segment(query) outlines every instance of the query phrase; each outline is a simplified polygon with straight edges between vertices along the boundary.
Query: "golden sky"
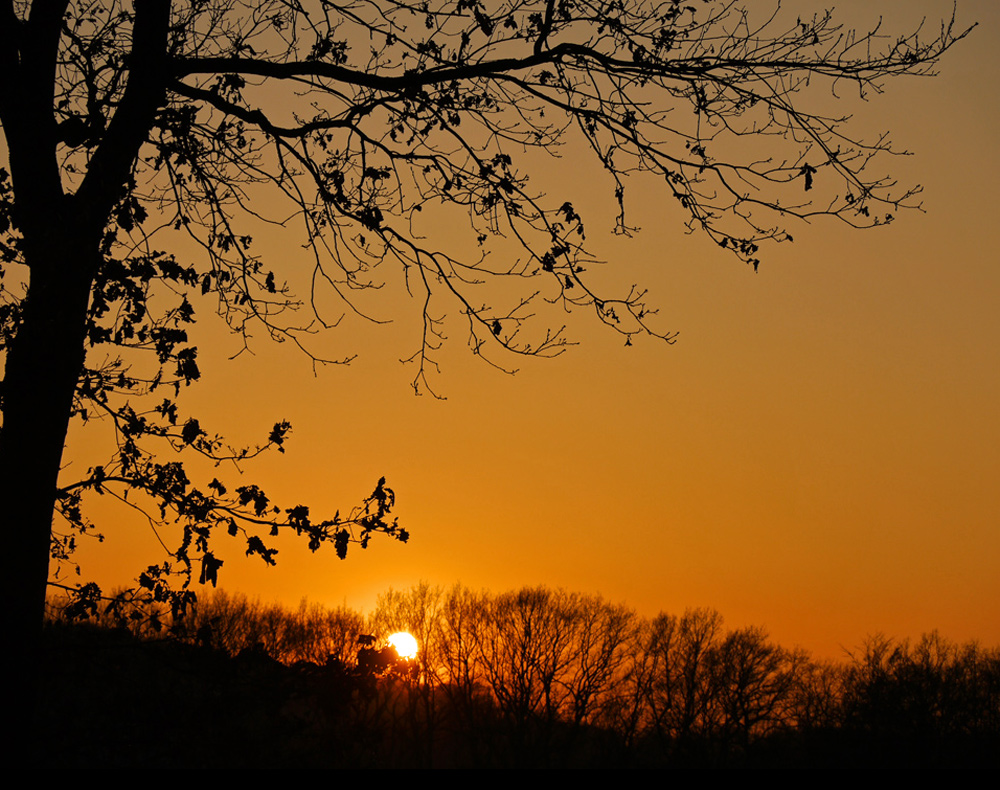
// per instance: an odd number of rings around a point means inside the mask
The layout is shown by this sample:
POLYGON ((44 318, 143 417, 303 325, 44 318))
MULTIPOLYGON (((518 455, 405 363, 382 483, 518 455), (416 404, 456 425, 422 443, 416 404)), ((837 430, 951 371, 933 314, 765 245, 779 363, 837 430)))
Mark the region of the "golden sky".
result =
MULTIPOLYGON (((413 368, 399 364, 418 343, 419 306, 390 290, 379 310, 390 326, 347 320, 320 344, 333 355, 360 354, 353 365, 313 371, 307 359, 260 336, 248 354, 229 360, 241 347, 206 313, 198 329, 203 379, 182 401, 208 427, 244 444, 259 440, 281 418, 295 427, 286 452, 246 465, 243 480, 258 482, 283 504, 309 503, 316 514, 349 508, 384 474, 398 495, 398 515, 413 536, 408 546, 381 540, 339 562, 331 547, 315 555, 293 541, 282 541, 275 569, 243 557, 244 543, 219 536, 220 586, 295 606, 301 599, 368 610, 379 592, 419 582, 501 590, 540 583, 624 601, 647 615, 699 606, 716 607, 731 626, 762 624, 781 642, 834 658, 875 631, 907 638, 937 627, 948 638, 1000 644, 1000 257, 997 252, 1000 104, 1000 5, 992 0, 958 0, 958 21, 979 28, 943 60, 938 78, 889 81, 885 95, 843 103, 864 133, 886 132, 913 156, 888 163, 900 181, 923 184, 923 212, 904 212, 889 227, 855 232, 833 220, 788 226, 796 242, 767 249, 758 275, 704 238, 685 235, 680 215, 648 182, 631 185, 631 221, 643 229, 631 239, 612 236, 612 187, 576 160, 545 166, 536 183, 554 196, 578 190, 592 248, 618 283, 646 285, 664 328, 681 332, 675 346, 644 339, 629 347, 582 315, 552 314, 581 344, 555 360, 510 360, 518 375, 506 376, 470 356, 459 316, 454 316, 436 385, 446 400, 412 394, 413 368)), ((144 565, 164 558, 148 528, 111 517, 100 551, 81 550, 85 571, 108 587, 129 582, 144 565)), ((870 19, 876 5, 892 31, 951 14, 946 0, 836 3, 852 19, 870 19)), ((67 460, 82 466, 100 431, 73 434, 67 460)), ((299 250, 291 236, 269 241, 294 267, 299 250)), ((810 16, 827 4, 802 0, 787 6, 810 16)))

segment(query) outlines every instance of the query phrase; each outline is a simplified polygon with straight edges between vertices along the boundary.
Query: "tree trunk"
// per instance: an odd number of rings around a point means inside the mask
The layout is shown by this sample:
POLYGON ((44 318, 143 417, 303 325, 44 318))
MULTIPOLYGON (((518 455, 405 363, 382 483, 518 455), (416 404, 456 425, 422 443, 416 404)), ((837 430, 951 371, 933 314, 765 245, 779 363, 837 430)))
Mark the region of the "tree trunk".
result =
POLYGON ((165 95, 168 78, 167 40, 171 0, 136 0, 127 86, 75 195, 64 194, 58 154, 59 136, 52 105, 58 50, 67 0, 37 0, 26 19, 19 18, 9 0, 0 0, 0 126, 6 139, 14 197, 14 218, 21 235, 22 263, 28 266, 30 280, 17 331, 7 347, 1 388, 3 423, 0 427, 0 531, 8 565, 3 575, 6 634, 13 658, 9 717, 18 722, 17 737, 31 737, 29 720, 34 710, 38 660, 48 577, 53 512, 58 492, 58 476, 77 384, 84 369, 87 316, 92 285, 102 259, 101 243, 109 214, 120 198, 165 95))
POLYGON ((0 500, 3 504, 3 545, 9 555, 4 575, 6 618, 5 634, 21 672, 12 675, 17 709, 23 705, 24 716, 31 710, 37 682, 38 653, 48 576, 51 531, 61 460, 76 387, 83 365, 88 303, 98 250, 96 242, 65 226, 51 228, 42 241, 26 245, 32 268, 30 287, 24 302, 22 322, 7 351, 3 383, 3 425, 0 431, 0 500))

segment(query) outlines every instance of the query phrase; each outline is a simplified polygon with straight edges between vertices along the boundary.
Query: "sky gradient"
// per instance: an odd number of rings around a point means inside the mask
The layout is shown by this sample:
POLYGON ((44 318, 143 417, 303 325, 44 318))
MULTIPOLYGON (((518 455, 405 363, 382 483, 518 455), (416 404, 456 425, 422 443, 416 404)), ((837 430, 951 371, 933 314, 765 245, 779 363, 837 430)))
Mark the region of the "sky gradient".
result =
MULTIPOLYGON (((408 546, 377 539, 341 563, 330 546, 312 556, 301 541, 281 540, 275 569, 243 557, 244 544, 219 535, 220 587, 295 606, 301 599, 368 610, 379 592, 425 581, 499 590, 539 584, 602 595, 647 615, 705 605, 720 610, 729 626, 763 624, 779 642, 833 658, 874 632, 909 638, 937 627, 947 638, 1000 644, 1000 270, 996 246, 1000 111, 1000 5, 990 0, 958 0, 958 23, 980 25, 942 61, 938 78, 888 80, 885 95, 841 104, 867 137, 885 131, 912 156, 882 163, 903 183, 921 183, 924 212, 906 211, 888 227, 856 232, 833 220, 788 225, 795 242, 766 248, 758 274, 699 235, 685 235, 681 215, 646 181, 629 184, 634 238, 613 237, 613 187, 568 155, 538 172, 538 187, 556 196, 576 191, 592 248, 614 282, 646 286, 663 330, 680 332, 675 346, 644 338, 630 347, 583 315, 551 315, 580 344, 554 360, 505 360, 520 372, 506 376, 469 355, 460 316, 453 316, 435 385, 444 400, 412 393, 413 367, 399 364, 418 343, 420 308, 391 283, 377 307, 387 326, 347 319, 318 346, 333 356, 359 354, 353 365, 319 370, 290 347, 260 339, 234 360, 242 345, 206 313, 196 329, 203 378, 181 401, 206 427, 242 444, 261 440, 278 419, 294 425, 286 451, 247 464, 243 474, 284 504, 308 503, 317 515, 356 504, 384 474, 398 496, 397 514, 412 536, 408 546)), ((105 545, 80 549, 85 574, 108 587, 127 583, 146 565, 164 558, 150 530, 108 507, 105 545)), ((898 32, 951 14, 950 1, 879 2, 888 29, 898 32)), ((66 463, 84 467, 106 447, 101 425, 71 434, 66 463)), ((291 235, 263 241, 294 267, 299 249, 291 235)), ((872 19, 866 3, 837 3, 848 19, 872 19)), ((827 4, 804 0, 788 7, 809 15, 827 4)))

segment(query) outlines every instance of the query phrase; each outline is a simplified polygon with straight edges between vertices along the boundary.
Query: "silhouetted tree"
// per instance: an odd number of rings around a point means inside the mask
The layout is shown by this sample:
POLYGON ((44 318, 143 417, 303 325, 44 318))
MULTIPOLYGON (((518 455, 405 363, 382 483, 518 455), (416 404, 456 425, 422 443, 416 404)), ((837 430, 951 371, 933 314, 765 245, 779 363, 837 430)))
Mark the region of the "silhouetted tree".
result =
POLYGON ((557 675, 567 663, 572 645, 564 614, 554 599, 556 595, 547 588, 537 587, 501 594, 491 599, 479 637, 479 659, 483 668, 483 676, 507 722, 511 753, 530 764, 535 755, 528 750, 549 734, 551 725, 558 715, 558 690, 555 684, 557 675), (540 729, 540 738, 535 736, 535 730, 540 729))
POLYGON ((472 765, 485 766, 495 764, 497 742, 492 728, 494 708, 480 656, 481 642, 489 627, 489 594, 475 592, 457 584, 448 591, 440 615, 440 625, 438 629, 438 676, 453 722, 453 731, 457 733, 456 747, 472 765))
POLYGON ((567 614, 571 643, 567 664, 556 680, 564 696, 560 706, 562 717, 577 726, 585 725, 606 724, 618 708, 618 696, 622 690, 629 658, 628 652, 633 646, 633 633, 637 626, 636 612, 623 605, 614 605, 597 596, 564 594, 560 602, 567 614))
POLYGON ((795 725, 795 693, 807 659, 801 651, 789 651, 769 641, 765 630, 755 627, 749 627, 731 632, 714 648, 709 662, 715 713, 710 734, 723 742, 726 748, 746 751, 753 740, 763 738, 795 725))
POLYGON ((393 723, 396 730, 404 730, 406 737, 423 767, 433 767, 433 747, 439 723, 439 712, 437 703, 439 666, 441 662, 439 633, 444 595, 440 588, 422 582, 407 591, 389 590, 378 597, 376 608, 370 620, 370 630, 383 640, 397 632, 407 632, 417 640, 418 654, 405 662, 412 671, 411 677, 417 682, 407 684, 400 696, 405 697, 406 707, 404 721, 393 723))
POLYGON ((504 719, 503 738, 508 759, 527 764, 557 765, 574 758, 576 751, 584 745, 588 730, 616 721, 618 699, 626 680, 625 667, 637 616, 626 607, 612 605, 599 598, 539 587, 481 598, 482 606, 468 608, 469 598, 453 596, 463 607, 446 607, 449 667, 455 667, 456 691, 464 711, 493 713, 481 705, 481 693, 486 690, 504 719))
MULTIPOLYGON (((687 213, 688 224, 756 269, 761 242, 791 240, 782 225, 788 218, 831 215, 853 225, 881 224, 915 194, 869 172, 871 158, 890 149, 885 138, 865 143, 807 101, 806 86, 851 84, 863 94, 893 75, 926 73, 964 33, 947 20, 929 36, 845 32, 828 13, 793 21, 782 13, 760 16, 731 2, 514 0, 487 4, 480 1, 198 0, 1 0, 0 5, 0 121, 9 168, 0 169, 0 259, 5 267, 0 322, 4 366, 0 483, 10 564, 5 576, 13 639, 31 639, 41 622, 50 555, 68 557, 79 534, 93 530, 80 505, 85 492, 141 492, 154 522, 177 521, 182 531, 169 563, 150 566, 139 580, 151 596, 182 610, 192 598, 166 584, 173 571, 214 584, 220 565, 210 541, 218 530, 245 538, 247 553, 274 562, 264 538, 282 528, 304 535, 312 549, 331 541, 340 555, 377 532, 407 538, 388 515, 395 499, 382 480, 359 512, 319 520, 304 506, 277 508, 257 485, 230 488, 216 478, 196 489, 180 460, 163 460, 162 453, 183 450, 216 460, 249 458, 263 448, 233 449, 175 403, 178 391, 199 378, 197 353, 188 336, 196 294, 214 294, 222 318, 246 338, 254 328, 303 348, 309 332, 336 322, 322 307, 338 297, 352 310, 359 292, 379 286, 378 264, 397 263, 424 316, 413 383, 425 387, 442 336, 440 303, 453 303, 466 319, 473 352, 557 355, 568 341, 561 329, 530 321, 537 305, 584 308, 627 340, 642 332, 670 340, 635 286, 606 295, 589 279, 583 220, 569 195, 542 196, 519 158, 527 147, 550 150, 575 135, 605 174, 619 207, 617 229, 627 233, 626 174, 649 172, 687 213), (112 458, 75 481, 59 474, 69 420, 98 417, 112 421, 119 444, 112 458), (290 219, 300 225, 313 267, 303 304, 292 294, 293 273, 260 258, 252 239, 263 227, 290 219), (433 246, 423 239, 444 205, 464 216, 481 251, 433 246), (522 248, 504 263, 489 255, 491 239, 504 235, 522 248), (489 301, 479 288, 503 277, 528 287, 513 297, 503 288, 489 301), (769 156, 739 145, 745 135, 773 135, 776 147, 769 156), (180 240, 201 252, 181 262, 163 248, 180 240), (53 532, 54 508, 64 521, 53 532)), ((101 591, 90 585, 79 590, 81 612, 95 607, 101 591)), ((281 448, 290 426, 278 422, 262 446, 281 448)))
POLYGON ((807 663, 800 672, 794 693, 795 697, 794 708, 796 726, 805 731, 828 731, 840 725, 843 719, 842 701, 844 696, 845 670, 843 665, 828 661, 813 661, 807 663))
POLYGON ((173 624, 172 632, 203 645, 236 655, 245 650, 260 647, 270 656, 287 664, 307 662, 320 666, 334 661, 342 666, 353 665, 357 651, 358 636, 367 633, 363 616, 345 607, 330 609, 303 601, 297 610, 289 610, 276 603, 266 604, 239 594, 233 595, 214 589, 210 594, 200 596, 192 614, 173 624))
POLYGON ((711 731, 716 700, 711 679, 711 658, 723 636, 721 614, 711 609, 689 609, 680 618, 663 614, 654 622, 655 637, 651 644, 655 657, 656 672, 649 687, 649 704, 654 732, 665 745, 676 744, 686 747, 692 738, 711 731))
POLYGON ((872 765, 970 765, 978 763, 995 767, 1000 743, 1000 651, 984 649, 975 643, 956 645, 934 632, 925 635, 914 645, 878 634, 867 639, 862 648, 854 653, 845 671, 842 727, 854 737, 855 760, 872 765))

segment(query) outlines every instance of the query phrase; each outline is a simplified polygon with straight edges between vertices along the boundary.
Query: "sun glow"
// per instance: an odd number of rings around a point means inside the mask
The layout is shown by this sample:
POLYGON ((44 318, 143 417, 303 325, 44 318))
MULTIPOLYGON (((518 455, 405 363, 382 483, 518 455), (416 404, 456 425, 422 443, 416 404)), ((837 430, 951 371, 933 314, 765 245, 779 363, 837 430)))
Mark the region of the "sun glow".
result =
POLYGON ((416 657, 418 650, 418 644, 416 639, 408 633, 404 632, 398 632, 391 635, 388 639, 388 643, 393 647, 401 658, 407 659, 411 659, 416 657))

